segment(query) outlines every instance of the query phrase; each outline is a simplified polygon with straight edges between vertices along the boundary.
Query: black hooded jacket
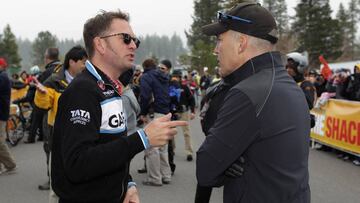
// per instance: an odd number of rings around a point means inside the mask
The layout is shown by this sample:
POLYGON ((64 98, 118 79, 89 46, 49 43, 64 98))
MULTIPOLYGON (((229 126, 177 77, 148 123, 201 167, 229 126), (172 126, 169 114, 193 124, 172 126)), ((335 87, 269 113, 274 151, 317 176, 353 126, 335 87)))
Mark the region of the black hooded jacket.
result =
POLYGON ((10 106, 11 88, 11 83, 6 71, 2 70, 0 70, 0 120, 2 121, 6 121, 9 117, 10 106))
POLYGON ((360 101, 360 73, 354 73, 348 77, 348 84, 346 88, 346 92, 348 96, 348 99, 356 101, 360 101))
POLYGON ((145 115, 148 113, 152 99, 154 103, 154 112, 164 114, 170 113, 170 108, 169 85, 169 76, 154 67, 153 68, 147 69, 141 77, 140 80, 140 103, 141 111, 140 115, 145 115))
POLYGON ((38 78, 38 81, 41 83, 45 82, 46 79, 51 76, 55 69, 58 65, 61 65, 61 62, 59 60, 55 60, 49 63, 45 66, 45 71, 40 74, 38 78))

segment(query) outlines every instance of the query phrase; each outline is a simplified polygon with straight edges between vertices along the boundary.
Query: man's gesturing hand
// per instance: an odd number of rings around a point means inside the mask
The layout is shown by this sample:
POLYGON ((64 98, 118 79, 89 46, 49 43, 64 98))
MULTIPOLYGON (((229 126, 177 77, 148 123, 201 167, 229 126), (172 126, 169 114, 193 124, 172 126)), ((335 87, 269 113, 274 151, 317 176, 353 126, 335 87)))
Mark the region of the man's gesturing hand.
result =
POLYGON ((133 186, 128 189, 124 200, 123 203, 138 203, 140 202, 139 197, 137 190, 135 186, 133 186))
POLYGON ((144 130, 151 146, 155 147, 164 145, 168 143, 168 140, 172 139, 177 133, 176 127, 179 126, 185 126, 189 124, 185 121, 171 121, 171 113, 168 114, 162 117, 158 118, 155 119, 146 126, 144 130))

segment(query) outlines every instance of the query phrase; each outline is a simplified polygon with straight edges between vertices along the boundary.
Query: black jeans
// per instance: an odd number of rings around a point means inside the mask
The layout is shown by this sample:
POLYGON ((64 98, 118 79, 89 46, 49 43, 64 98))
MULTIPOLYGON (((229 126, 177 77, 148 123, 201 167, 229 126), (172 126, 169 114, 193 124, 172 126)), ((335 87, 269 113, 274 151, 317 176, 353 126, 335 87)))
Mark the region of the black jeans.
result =
POLYGON ((169 140, 168 145, 168 157, 169 163, 171 170, 172 173, 174 173, 176 166, 174 162, 174 155, 173 140, 169 140))
POLYGON ((35 141, 36 134, 39 129, 39 138, 43 139, 43 134, 42 127, 43 117, 45 113, 45 111, 38 108, 34 106, 32 114, 30 130, 28 138, 28 141, 35 141))

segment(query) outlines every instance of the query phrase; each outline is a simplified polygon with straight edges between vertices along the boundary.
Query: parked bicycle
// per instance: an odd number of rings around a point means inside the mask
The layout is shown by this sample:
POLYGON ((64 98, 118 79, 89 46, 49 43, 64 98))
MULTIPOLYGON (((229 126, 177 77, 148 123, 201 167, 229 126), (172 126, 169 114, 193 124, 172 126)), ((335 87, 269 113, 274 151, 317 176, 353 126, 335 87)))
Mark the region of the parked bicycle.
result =
POLYGON ((30 123, 29 123, 31 112, 31 106, 23 103, 19 103, 17 104, 11 104, 10 109, 10 116, 7 122, 6 131, 6 133, 7 139, 6 139, 11 146, 15 146, 22 140, 25 135, 25 133, 29 127, 30 123))

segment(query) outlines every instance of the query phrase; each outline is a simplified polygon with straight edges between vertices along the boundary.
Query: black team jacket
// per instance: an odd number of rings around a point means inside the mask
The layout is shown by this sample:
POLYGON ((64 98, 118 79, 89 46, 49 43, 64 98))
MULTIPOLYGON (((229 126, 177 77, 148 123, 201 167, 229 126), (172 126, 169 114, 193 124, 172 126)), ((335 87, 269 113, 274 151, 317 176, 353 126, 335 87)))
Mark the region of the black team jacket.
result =
POLYGON ((60 202, 64 202, 73 203, 77 202, 102 203, 117 203, 122 202, 127 191, 128 183, 132 181, 129 172, 129 165, 132 158, 137 154, 149 146, 147 139, 143 131, 141 130, 127 136, 126 120, 121 97, 117 90, 107 76, 88 61, 86 61, 86 70, 76 77, 61 96, 59 100, 59 105, 54 127, 54 138, 52 154, 51 173, 52 187, 55 192, 60 198, 60 202))
POLYGON ((208 131, 208 135, 197 153, 197 166, 196 173, 199 185, 204 186, 224 186, 224 193, 223 197, 225 203, 256 202, 310 202, 310 195, 308 165, 310 123, 310 115, 304 93, 287 73, 282 62, 280 52, 268 52, 253 58, 225 78, 224 82, 233 86, 227 93, 219 111, 215 122, 208 131), (225 171, 241 156, 245 157, 244 175, 238 178, 226 178, 225 171))

